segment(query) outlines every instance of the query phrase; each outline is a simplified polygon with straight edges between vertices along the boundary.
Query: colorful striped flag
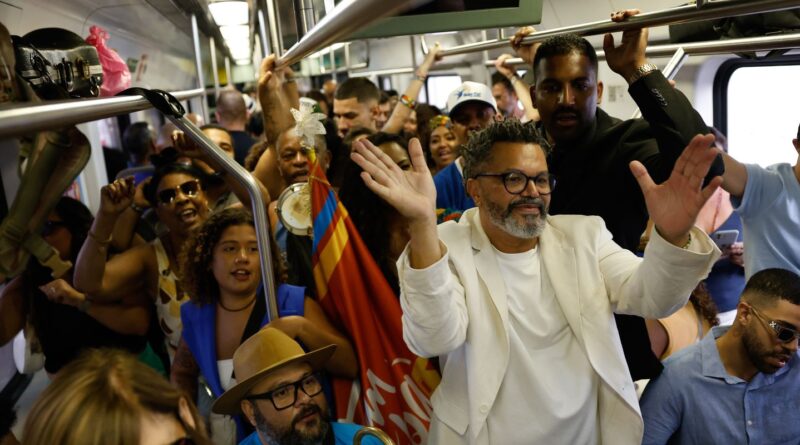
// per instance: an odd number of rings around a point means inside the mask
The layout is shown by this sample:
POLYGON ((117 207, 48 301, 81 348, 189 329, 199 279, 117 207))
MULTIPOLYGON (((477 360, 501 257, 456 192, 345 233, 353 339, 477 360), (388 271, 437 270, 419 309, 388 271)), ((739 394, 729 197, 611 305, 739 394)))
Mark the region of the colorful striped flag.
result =
POLYGON ((429 398, 441 378, 429 360, 416 357, 403 342, 401 318, 402 313, 398 299, 360 237, 346 210, 327 180, 321 167, 315 163, 312 167, 310 178, 313 231, 313 245, 312 252, 315 280, 321 305, 332 320, 345 330, 353 342, 358 355, 360 368, 360 381, 339 380, 334 382, 337 417, 342 421, 375 426, 387 432, 397 444, 426 444, 432 409, 429 398))

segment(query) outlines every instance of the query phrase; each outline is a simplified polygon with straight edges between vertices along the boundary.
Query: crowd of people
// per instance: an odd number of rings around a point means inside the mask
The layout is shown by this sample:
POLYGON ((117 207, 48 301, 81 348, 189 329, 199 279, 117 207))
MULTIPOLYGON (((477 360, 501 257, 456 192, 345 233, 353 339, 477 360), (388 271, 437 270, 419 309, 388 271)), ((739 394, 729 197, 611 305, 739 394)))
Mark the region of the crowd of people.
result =
MULTIPOLYGON (((361 427, 344 421, 348 413, 334 412, 334 381, 358 379, 361 353, 340 322, 324 310, 317 295, 313 232, 286 218, 283 197, 302 192, 317 164, 325 172, 375 263, 400 302, 404 344, 419 357, 434 358, 441 380, 431 398, 427 444, 698 444, 720 443, 787 444, 800 442, 800 423, 790 420, 800 403, 800 254, 793 240, 800 242, 800 162, 763 168, 739 162, 728 154, 724 136, 704 122, 689 100, 646 58, 647 29, 628 29, 617 43, 610 34, 604 40, 606 64, 626 81, 643 118, 621 120, 599 108, 603 92, 595 50, 587 40, 574 35, 555 36, 533 46, 521 43, 534 30, 527 26, 511 37, 511 48, 528 63, 533 81, 529 86, 507 62, 510 54, 498 58, 491 85, 467 81, 448 94, 446 111, 416 101, 442 49, 432 46, 404 92, 382 91, 367 78, 352 78, 301 94, 290 67, 276 68, 274 55, 263 60, 254 94, 257 111, 249 110, 242 92, 225 89, 216 100, 215 124, 198 123, 204 135, 257 179, 266 207, 278 315, 269 319, 251 199, 243 187, 169 123, 157 134, 142 123, 130 125, 122 139, 134 176, 109 177, 96 216, 78 201, 63 197, 49 216, 42 235, 74 267, 56 280, 35 260, 0 293, 0 345, 10 342, 20 331, 42 352, 50 383, 27 415, 19 438, 9 433, 16 417, 3 389, 0 444, 350 444, 361 427), (299 109, 313 109, 323 130, 308 134, 299 109)), ((636 9, 611 14, 614 21, 626 21, 636 9)), ((800 127, 793 143, 800 159, 800 127)))

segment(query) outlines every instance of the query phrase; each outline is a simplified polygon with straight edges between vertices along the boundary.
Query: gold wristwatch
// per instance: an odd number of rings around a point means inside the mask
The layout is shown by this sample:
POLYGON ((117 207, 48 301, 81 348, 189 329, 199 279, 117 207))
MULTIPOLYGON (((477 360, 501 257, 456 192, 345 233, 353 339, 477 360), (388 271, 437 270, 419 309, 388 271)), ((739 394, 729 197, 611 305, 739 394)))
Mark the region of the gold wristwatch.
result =
POLYGON ((646 63, 646 64, 639 66, 636 70, 627 80, 629 84, 632 84, 641 78, 650 73, 659 70, 657 66, 651 63, 646 63))

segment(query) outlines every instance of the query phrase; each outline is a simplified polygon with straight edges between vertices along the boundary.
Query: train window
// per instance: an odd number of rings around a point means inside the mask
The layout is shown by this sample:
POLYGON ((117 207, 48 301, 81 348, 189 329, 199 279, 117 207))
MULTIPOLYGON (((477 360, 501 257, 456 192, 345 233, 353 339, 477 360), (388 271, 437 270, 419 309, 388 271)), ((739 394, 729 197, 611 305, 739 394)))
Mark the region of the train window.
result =
POLYGON ((461 85, 462 81, 461 76, 457 75, 433 75, 428 77, 427 82, 427 97, 423 100, 430 104, 438 107, 444 111, 446 108, 447 98, 449 93, 461 85))
POLYGON ((796 108, 800 100, 800 90, 793 87, 800 76, 800 58, 791 57, 776 61, 762 61, 738 60, 727 62, 720 67, 715 84, 718 100, 716 104, 715 124, 728 135, 729 154, 740 161, 765 166, 783 162, 793 164, 797 161, 797 153, 790 141, 796 137, 800 120, 800 109, 796 108))

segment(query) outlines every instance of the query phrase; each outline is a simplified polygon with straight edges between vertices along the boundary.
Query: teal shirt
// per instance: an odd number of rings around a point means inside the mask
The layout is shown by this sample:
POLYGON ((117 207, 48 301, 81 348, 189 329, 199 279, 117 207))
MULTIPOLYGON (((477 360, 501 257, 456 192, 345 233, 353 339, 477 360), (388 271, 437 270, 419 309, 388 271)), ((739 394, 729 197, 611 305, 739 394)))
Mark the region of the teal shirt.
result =
MULTIPOLYGON (((353 438, 357 431, 363 427, 359 425, 346 423, 330 422, 331 429, 334 435, 335 445, 353 445, 353 438)), ((257 432, 256 431, 239 443, 239 445, 266 445, 261 442, 257 432)), ((373 436, 365 436, 361 443, 367 445, 381 445, 381 442, 373 436)))

